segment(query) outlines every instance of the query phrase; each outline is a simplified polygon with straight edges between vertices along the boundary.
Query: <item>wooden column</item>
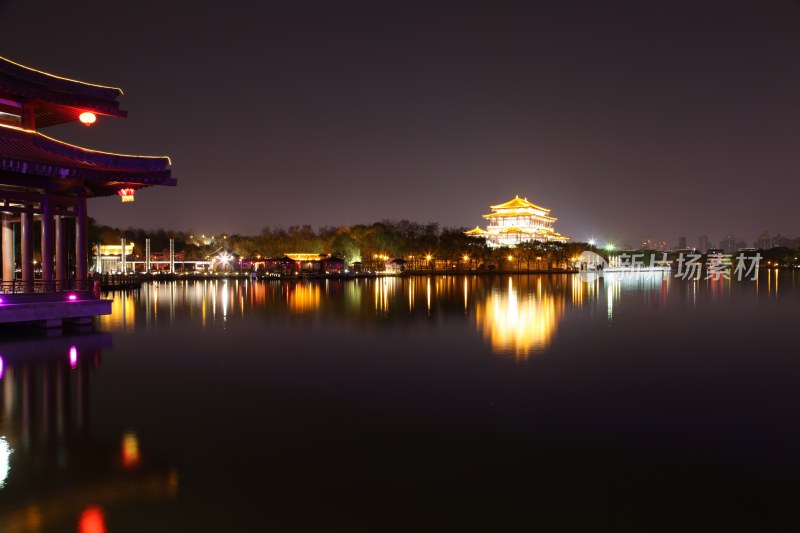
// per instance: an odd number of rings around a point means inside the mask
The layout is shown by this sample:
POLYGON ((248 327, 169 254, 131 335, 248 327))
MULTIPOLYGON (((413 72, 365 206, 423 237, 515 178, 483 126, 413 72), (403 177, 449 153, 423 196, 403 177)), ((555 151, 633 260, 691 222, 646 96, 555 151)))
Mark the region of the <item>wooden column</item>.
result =
POLYGON ((121 257, 120 255, 121 261, 121 271, 123 274, 127 272, 126 265, 127 260, 126 262, 127 257, 126 250, 126 239, 122 237, 121 242, 121 257))
POLYGON ((14 279, 14 265, 15 247, 13 229, 13 225, 9 214, 5 213, 2 216, 2 281, 11 283, 14 279))
POLYGON ((22 115, 22 127, 31 130, 36 130, 35 115, 35 108, 31 103, 26 103, 23 108, 22 115))
MULTIPOLYGON (((49 283, 54 280, 54 224, 52 208, 52 201, 50 195, 46 194, 41 202, 42 212, 41 219, 42 223, 41 232, 42 282, 49 283)), ((53 290, 52 286, 46 290, 53 290)))
POLYGON ((67 277, 67 273, 66 269, 67 263, 67 234, 65 224, 65 217, 59 216, 55 216, 55 269, 54 278, 59 286, 63 288, 67 277))
POLYGON ((88 276, 88 235, 87 212, 87 201, 85 197, 79 197, 76 207, 76 229, 75 233, 76 247, 76 279, 78 283, 85 282, 88 276))
POLYGON ((20 233, 21 249, 21 278, 25 285, 27 291, 32 291, 34 279, 33 250, 33 216, 31 212, 21 214, 21 229, 20 233))

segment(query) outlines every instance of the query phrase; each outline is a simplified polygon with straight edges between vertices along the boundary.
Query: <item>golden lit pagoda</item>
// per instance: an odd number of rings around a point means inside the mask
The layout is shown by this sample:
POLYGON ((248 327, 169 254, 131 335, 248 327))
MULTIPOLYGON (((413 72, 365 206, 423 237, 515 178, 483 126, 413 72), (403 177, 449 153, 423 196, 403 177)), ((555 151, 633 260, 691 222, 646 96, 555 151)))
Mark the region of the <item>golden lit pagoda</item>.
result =
POLYGON ((549 216, 550 210, 536 205, 523 198, 516 197, 505 203, 489 206, 493 212, 482 216, 490 221, 486 230, 477 227, 464 233, 469 236, 485 238, 490 246, 513 246, 526 242, 565 242, 570 239, 553 230, 553 225, 557 218, 549 216))

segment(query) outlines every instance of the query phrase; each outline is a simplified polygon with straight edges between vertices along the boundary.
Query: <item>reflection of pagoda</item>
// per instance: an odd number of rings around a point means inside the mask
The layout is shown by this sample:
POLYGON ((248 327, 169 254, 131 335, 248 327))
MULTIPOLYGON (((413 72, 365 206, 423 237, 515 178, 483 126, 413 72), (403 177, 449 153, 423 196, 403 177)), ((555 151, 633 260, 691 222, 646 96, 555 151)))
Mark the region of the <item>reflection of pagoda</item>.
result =
POLYGON ((486 231, 478 227, 464 233, 470 236, 485 238, 489 246, 513 246, 527 242, 565 242, 570 239, 553 230, 553 224, 557 219, 549 215, 550 210, 536 205, 518 196, 509 201, 498 205, 489 206, 493 212, 482 216, 490 221, 486 231))
POLYGON ((527 359, 531 353, 542 353, 549 347, 556 333, 558 324, 564 313, 563 297, 553 294, 551 286, 547 286, 543 289, 539 280, 536 292, 513 287, 513 278, 509 277, 507 290, 493 290, 484 299, 476 301, 475 312, 475 320, 485 339, 489 340, 495 353, 503 355, 513 354, 517 360, 527 359))

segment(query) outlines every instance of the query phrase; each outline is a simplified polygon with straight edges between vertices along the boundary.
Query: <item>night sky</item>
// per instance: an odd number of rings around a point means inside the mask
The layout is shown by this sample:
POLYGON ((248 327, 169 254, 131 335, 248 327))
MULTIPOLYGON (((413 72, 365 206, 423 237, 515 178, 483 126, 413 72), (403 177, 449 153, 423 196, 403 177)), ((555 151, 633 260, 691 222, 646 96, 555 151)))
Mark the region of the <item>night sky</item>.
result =
POLYGON ((716 0, 657 1, 553 0, 545 2, 313 1, 112 1, 0 0, 0 56, 61 75, 123 88, 122 107, 131 112, 128 119, 102 119, 90 129, 79 125, 59 126, 45 133, 89 147, 123 152, 171 156, 178 188, 144 189, 133 204, 122 205, 118 198, 92 200, 89 214, 108 225, 257 234, 263 226, 344 225, 402 218, 453 226, 484 225, 487 206, 519 195, 553 210, 557 230, 579 241, 593 237, 625 244, 648 238, 675 244, 681 234, 694 246, 700 233, 718 241, 729 231, 750 243, 762 231, 800 237, 798 206, 800 151, 800 6, 789 0, 716 0))

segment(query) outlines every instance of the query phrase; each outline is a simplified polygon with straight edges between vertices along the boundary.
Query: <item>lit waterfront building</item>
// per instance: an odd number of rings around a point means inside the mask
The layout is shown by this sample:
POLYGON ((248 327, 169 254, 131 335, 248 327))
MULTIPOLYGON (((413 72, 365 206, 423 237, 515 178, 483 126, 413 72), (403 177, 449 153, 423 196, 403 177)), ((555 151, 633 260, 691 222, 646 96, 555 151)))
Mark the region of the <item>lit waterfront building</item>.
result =
POLYGON ((557 218, 550 216, 550 209, 543 208, 532 203, 526 199, 517 197, 502 204, 489 206, 493 212, 482 216, 490 221, 486 230, 477 227, 464 233, 472 237, 485 238, 488 244, 493 247, 506 246, 514 246, 527 242, 556 242, 563 243, 568 241, 569 237, 564 236, 554 230, 553 225, 557 218))

